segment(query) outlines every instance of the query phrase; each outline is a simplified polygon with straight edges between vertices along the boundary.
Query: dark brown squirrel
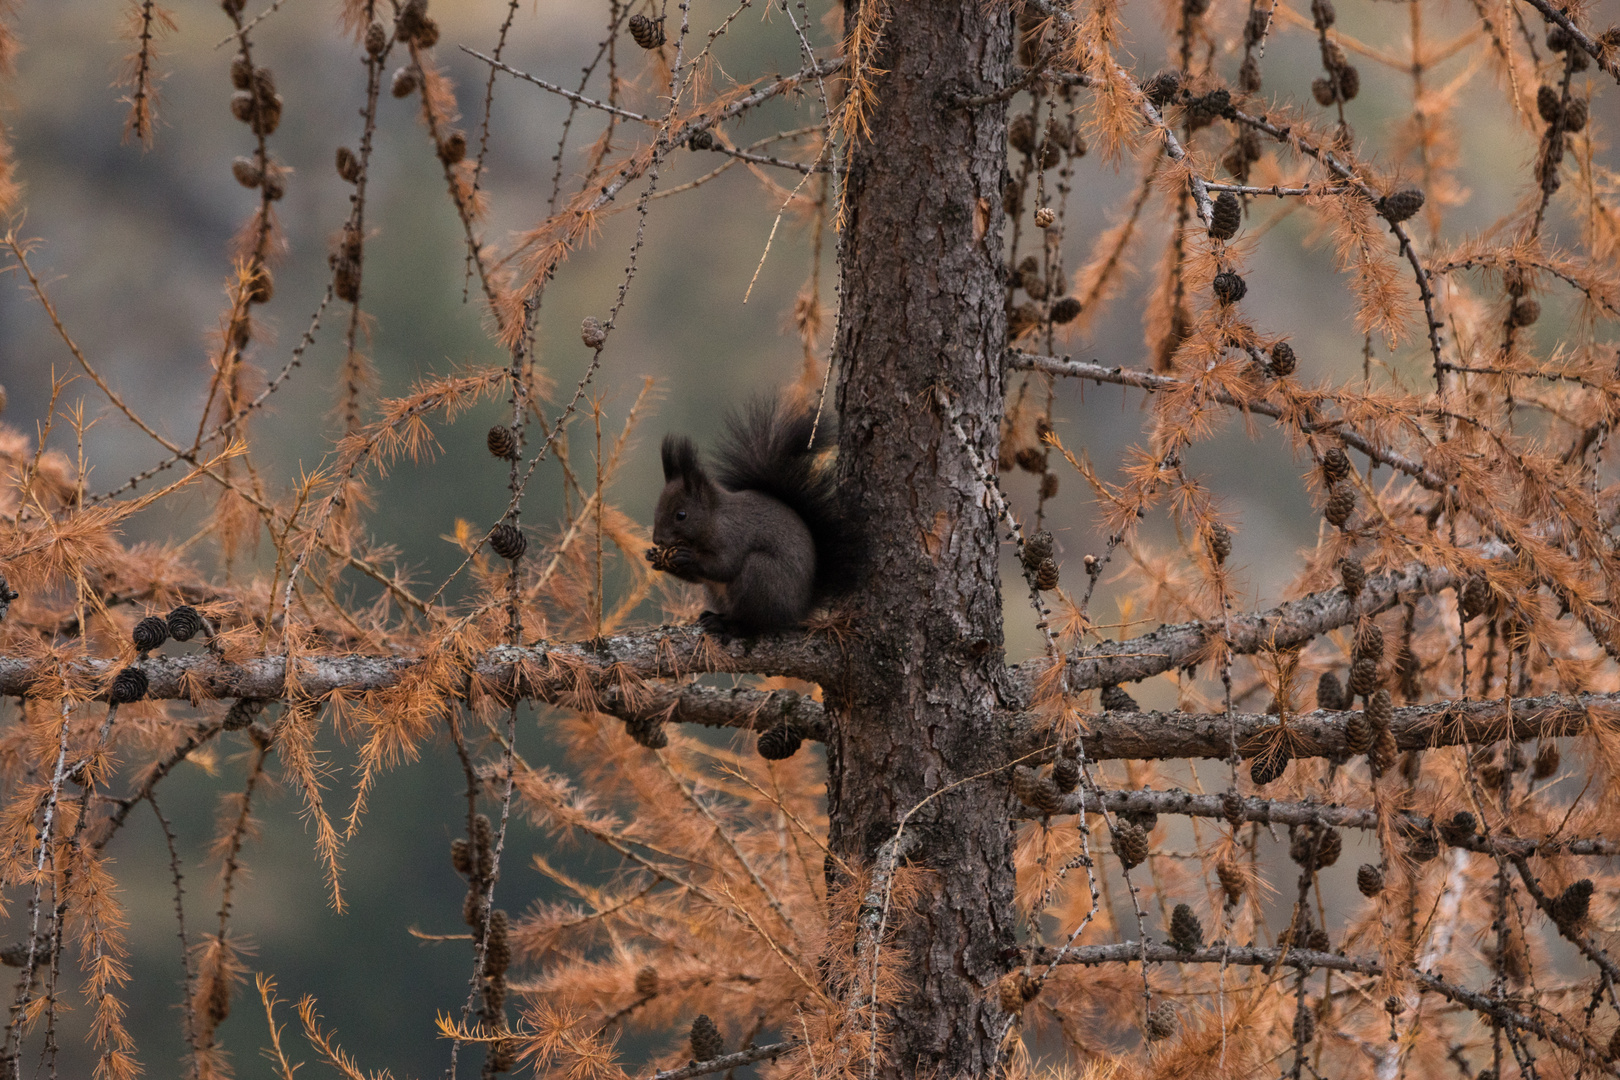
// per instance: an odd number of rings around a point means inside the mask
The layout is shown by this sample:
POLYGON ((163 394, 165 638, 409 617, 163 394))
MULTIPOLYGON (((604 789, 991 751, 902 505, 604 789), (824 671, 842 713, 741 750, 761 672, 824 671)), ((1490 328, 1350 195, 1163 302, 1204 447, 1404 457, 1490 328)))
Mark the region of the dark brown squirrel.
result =
POLYGON ((645 554, 654 567, 707 587, 710 607, 697 621, 704 629, 724 635, 753 635, 799 627, 818 603, 852 590, 860 575, 857 532, 841 504, 833 472, 818 460, 818 450, 825 444, 825 424, 818 433, 813 413, 802 406, 756 401, 729 418, 711 480, 690 438, 667 435, 660 449, 666 485, 657 503, 653 539, 657 546, 645 554))

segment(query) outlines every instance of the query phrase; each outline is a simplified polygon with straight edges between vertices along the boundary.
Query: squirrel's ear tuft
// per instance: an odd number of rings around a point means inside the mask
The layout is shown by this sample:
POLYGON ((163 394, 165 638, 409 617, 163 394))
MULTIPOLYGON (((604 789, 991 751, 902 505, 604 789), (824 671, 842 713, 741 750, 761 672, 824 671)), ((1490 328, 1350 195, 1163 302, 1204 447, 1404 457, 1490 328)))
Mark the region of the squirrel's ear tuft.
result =
POLYGON ((680 478, 690 485, 699 484, 705 479, 698 458, 696 447, 690 439, 682 436, 666 435, 662 443, 661 452, 663 472, 666 483, 680 478))

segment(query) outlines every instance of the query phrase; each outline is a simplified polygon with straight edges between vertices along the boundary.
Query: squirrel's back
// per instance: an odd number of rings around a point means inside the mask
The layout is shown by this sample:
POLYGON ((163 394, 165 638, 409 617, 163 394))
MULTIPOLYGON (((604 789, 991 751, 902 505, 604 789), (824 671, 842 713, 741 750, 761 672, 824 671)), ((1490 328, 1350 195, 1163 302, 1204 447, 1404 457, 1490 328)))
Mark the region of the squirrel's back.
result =
POLYGON ((716 455, 715 479, 730 491, 758 491, 788 506, 804 523, 814 542, 816 558, 814 593, 818 599, 850 592, 859 582, 862 546, 848 510, 843 504, 832 468, 822 461, 820 452, 830 443, 825 423, 818 431, 814 412, 803 406, 756 399, 728 418, 726 433, 716 455))

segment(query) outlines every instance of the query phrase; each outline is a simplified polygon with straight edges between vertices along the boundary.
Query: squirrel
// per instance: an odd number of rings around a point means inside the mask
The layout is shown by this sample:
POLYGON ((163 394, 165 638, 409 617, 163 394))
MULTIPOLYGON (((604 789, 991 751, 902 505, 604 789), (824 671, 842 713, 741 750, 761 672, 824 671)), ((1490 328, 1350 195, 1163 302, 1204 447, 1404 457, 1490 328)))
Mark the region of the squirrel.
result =
POLYGON ((832 470, 817 460, 824 438, 811 439, 816 427, 814 415, 804 406, 758 400, 729 417, 712 479, 690 438, 666 435, 660 451, 666 484, 657 503, 653 536, 656 547, 645 552, 654 568, 706 586, 710 605, 697 624, 710 632, 749 636, 799 627, 818 603, 853 590, 859 578, 859 546, 856 529, 841 504, 832 470))

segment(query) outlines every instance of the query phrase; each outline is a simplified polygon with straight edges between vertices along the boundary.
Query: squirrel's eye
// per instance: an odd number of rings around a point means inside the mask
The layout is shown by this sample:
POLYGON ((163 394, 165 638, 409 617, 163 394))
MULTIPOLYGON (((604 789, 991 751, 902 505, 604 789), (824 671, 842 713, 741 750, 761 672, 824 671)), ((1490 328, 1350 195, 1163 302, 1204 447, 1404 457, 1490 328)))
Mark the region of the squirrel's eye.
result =
POLYGON ((687 512, 684 510, 680 510, 675 513, 676 520, 683 521, 687 518, 687 512))

